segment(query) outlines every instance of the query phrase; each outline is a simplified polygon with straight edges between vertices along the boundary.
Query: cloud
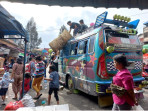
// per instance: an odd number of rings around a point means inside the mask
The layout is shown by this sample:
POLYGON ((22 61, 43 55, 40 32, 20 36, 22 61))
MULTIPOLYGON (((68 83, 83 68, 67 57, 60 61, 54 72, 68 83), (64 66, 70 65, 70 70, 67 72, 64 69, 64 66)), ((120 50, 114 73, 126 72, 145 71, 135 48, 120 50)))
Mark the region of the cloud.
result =
POLYGON ((108 15, 107 18, 112 19, 114 14, 119 14, 125 16, 131 17, 132 20, 139 19, 140 19, 140 24, 139 22, 138 29, 139 33, 142 33, 143 31, 143 23, 147 21, 148 15, 148 10, 131 9, 123 8, 118 9, 114 8, 104 9, 106 8, 102 8, 84 7, 64 7, 56 6, 38 5, 28 4, 16 3, 4 2, 0 2, 5 9, 21 23, 22 23, 25 28, 28 21, 29 21, 31 17, 33 17, 35 21, 37 26, 37 30, 39 34, 39 37, 43 37, 42 38, 43 43, 39 46, 43 48, 45 47, 49 47, 48 43, 58 36, 60 27, 63 25, 65 25, 69 30, 69 27, 66 22, 70 20, 74 22, 79 22, 80 19, 83 19, 85 23, 89 26, 90 23, 95 22, 97 16, 105 11, 108 11, 108 15))

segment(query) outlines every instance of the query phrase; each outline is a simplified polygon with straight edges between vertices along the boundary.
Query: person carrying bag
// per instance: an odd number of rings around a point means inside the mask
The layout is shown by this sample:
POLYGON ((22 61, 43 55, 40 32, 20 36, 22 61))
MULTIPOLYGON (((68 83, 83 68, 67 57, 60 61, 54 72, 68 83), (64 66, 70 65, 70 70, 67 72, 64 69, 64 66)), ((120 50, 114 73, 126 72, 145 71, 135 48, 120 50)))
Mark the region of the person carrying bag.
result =
POLYGON ((132 110, 132 106, 137 105, 138 105, 137 101, 135 97, 134 90, 134 84, 132 75, 128 70, 126 67, 128 66, 128 62, 127 61, 126 56, 125 56, 121 54, 120 54, 118 55, 117 55, 113 57, 114 63, 115 68, 119 70, 115 76, 113 77, 113 81, 110 87, 111 87, 112 92, 113 94, 113 98, 114 104, 112 110, 112 111, 125 110, 132 110))

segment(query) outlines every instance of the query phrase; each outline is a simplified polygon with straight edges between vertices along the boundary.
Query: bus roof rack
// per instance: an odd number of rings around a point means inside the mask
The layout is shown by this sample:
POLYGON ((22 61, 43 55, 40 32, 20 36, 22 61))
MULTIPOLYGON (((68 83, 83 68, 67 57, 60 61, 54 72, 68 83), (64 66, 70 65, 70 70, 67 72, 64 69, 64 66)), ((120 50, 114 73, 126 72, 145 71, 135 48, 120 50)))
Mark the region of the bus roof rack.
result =
POLYGON ((96 28, 100 26, 105 23, 113 24, 119 27, 122 26, 120 27, 124 27, 128 29, 131 28, 136 29, 138 25, 140 20, 138 19, 134 21, 129 22, 129 23, 123 21, 108 19, 106 19, 108 12, 107 11, 103 13, 98 16, 97 16, 94 28, 96 28))

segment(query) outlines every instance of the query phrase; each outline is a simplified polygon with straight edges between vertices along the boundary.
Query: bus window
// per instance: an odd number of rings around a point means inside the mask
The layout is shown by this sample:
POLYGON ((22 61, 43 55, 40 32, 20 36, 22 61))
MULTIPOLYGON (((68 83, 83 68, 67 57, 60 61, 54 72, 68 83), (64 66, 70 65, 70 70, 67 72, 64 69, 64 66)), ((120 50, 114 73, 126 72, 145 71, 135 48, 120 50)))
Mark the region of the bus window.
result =
POLYGON ((70 46, 70 44, 68 42, 63 48, 63 58, 65 56, 69 56, 70 46))
POLYGON ((130 35, 122 33, 119 33, 115 31, 111 30, 107 30, 106 32, 105 30, 106 35, 106 39, 108 43, 117 44, 133 44, 137 45, 135 44, 140 45, 140 43, 138 39, 137 35, 130 35))
POLYGON ((63 57, 63 50, 60 50, 60 57, 63 57))
POLYGON ((94 35, 90 37, 89 48, 88 53, 90 53, 94 52, 94 47, 95 39, 95 35, 94 35))
POLYGON ((76 55, 77 53, 78 43, 73 43, 75 44, 71 44, 70 56, 71 55, 76 55))
POLYGON ((79 49, 78 54, 85 54, 87 49, 87 41, 81 41, 79 45, 79 49))

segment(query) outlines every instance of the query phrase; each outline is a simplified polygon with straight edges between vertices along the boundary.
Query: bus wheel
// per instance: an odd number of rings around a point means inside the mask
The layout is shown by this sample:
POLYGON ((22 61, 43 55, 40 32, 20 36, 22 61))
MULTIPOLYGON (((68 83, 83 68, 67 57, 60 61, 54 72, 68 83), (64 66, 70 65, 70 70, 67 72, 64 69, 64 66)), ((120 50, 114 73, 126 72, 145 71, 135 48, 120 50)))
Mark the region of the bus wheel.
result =
POLYGON ((69 90, 73 90, 73 82, 71 76, 69 76, 68 79, 68 88, 69 90))
POLYGON ((110 106, 114 103, 113 102, 112 95, 99 95, 98 98, 98 103, 99 107, 102 107, 100 108, 110 106))

